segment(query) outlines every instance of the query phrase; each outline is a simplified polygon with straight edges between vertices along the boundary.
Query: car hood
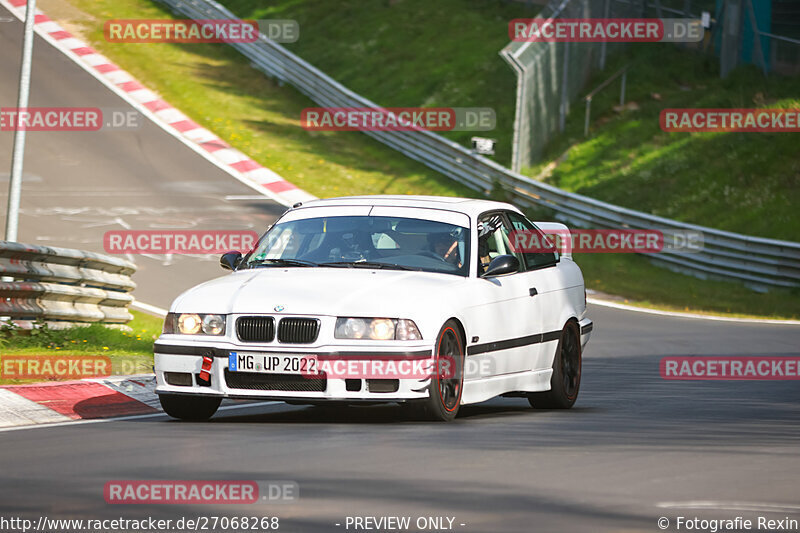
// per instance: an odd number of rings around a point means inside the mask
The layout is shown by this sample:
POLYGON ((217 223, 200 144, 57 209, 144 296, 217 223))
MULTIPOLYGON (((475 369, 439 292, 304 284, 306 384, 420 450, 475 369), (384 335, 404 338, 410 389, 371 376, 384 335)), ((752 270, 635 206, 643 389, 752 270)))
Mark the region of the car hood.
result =
POLYGON ((283 308, 280 312, 293 315, 366 316, 410 317, 422 307, 435 302, 441 306, 446 293, 465 283, 467 278, 447 274, 355 268, 276 268, 272 267, 240 271, 199 285, 187 291, 177 298, 170 310, 174 312, 215 313, 221 314, 240 313, 275 313, 277 305, 283 308))

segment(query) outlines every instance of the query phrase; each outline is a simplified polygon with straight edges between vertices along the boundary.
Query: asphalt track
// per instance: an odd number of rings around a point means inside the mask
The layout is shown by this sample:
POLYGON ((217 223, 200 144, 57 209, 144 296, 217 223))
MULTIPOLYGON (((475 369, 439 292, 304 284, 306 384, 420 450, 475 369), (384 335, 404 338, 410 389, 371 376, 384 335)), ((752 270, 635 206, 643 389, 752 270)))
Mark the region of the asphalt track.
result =
MULTIPOLYGON (((28 132, 27 137, 18 240, 27 243, 58 246, 103 252, 103 234, 109 230, 194 229, 253 230, 260 234, 285 208, 265 198, 260 200, 255 192, 198 155, 153 123, 141 116, 141 128, 131 131, 65 132, 28 132)), ((105 110, 129 108, 125 102, 37 35, 34 46, 30 107, 98 107, 105 110)), ((129 257, 139 268, 133 279, 139 284, 134 294, 138 300, 164 308, 183 290, 197 283, 222 275, 217 255, 193 256, 138 255, 129 257)), ((16 107, 22 26, 16 19, 12 22, 0 22, 0 107, 16 107)), ((2 204, 4 228, 13 140, 13 133, 2 131, 0 135, 0 200, 2 204)), ((14 18, 8 11, 0 6, 0 18, 14 18)))
MULTIPOLYGON (((581 395, 574 409, 562 412, 534 411, 522 399, 500 399, 464 408, 456 422, 447 425, 410 421, 399 407, 383 406, 337 409, 264 404, 221 412, 210 423, 182 423, 160 416, 0 432, 0 517, 115 518, 226 516, 279 516, 282 531, 345 531, 346 516, 455 516, 454 531, 479 532, 660 531, 656 520, 667 517, 674 532, 676 516, 732 519, 737 516, 800 519, 800 393, 797 382, 665 381, 659 377, 659 359, 666 355, 800 355, 800 327, 707 321, 656 316, 589 306, 596 330, 585 354, 581 395), (134 479, 292 480, 298 483, 301 497, 293 503, 242 506, 108 505, 102 495, 106 481, 134 479)), ((129 224, 146 224, 157 216, 172 224, 199 219, 210 227, 224 219, 246 224, 250 216, 265 224, 281 209, 268 202, 223 201, 221 196, 253 193, 151 125, 136 132, 87 138, 89 134, 31 134, 26 167, 30 177, 23 192, 22 240, 101 250, 100 237, 118 214, 129 224), (164 213, 147 215, 153 205, 164 213)), ((88 105, 122 105, 99 84, 37 38, 32 105, 88 105), (48 88, 45 79, 59 80, 48 88)), ((139 298, 163 306, 180 289, 217 273, 214 262, 177 258, 168 267, 155 259, 139 259, 139 298)), ((19 24, 1 23, 0 56, 12 73, 18 60, 19 24)), ((14 74, 0 82, 0 102, 14 101, 14 74)), ((10 135, 0 134, 0 168, 8 167, 10 135)))

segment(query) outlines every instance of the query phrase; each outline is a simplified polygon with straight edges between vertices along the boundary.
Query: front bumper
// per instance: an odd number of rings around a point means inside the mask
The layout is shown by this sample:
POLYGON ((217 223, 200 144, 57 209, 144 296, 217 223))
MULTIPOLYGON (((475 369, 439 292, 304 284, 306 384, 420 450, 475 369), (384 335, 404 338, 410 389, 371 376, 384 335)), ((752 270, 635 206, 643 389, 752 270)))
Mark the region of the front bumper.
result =
POLYGON ((159 394, 197 395, 242 399, 298 400, 302 401, 399 402, 427 398, 430 379, 393 379, 335 378, 313 379, 295 374, 270 374, 247 372, 230 372, 228 366, 230 352, 265 354, 298 354, 323 358, 389 359, 394 360, 431 358, 432 346, 421 345, 413 346, 371 348, 365 351, 363 346, 322 346, 310 348, 301 346, 286 348, 246 346, 223 343, 175 343, 158 341, 155 345, 154 357, 157 386, 155 392, 159 394), (209 383, 199 379, 204 357, 212 359, 209 383), (176 374, 186 384, 176 385, 176 374))

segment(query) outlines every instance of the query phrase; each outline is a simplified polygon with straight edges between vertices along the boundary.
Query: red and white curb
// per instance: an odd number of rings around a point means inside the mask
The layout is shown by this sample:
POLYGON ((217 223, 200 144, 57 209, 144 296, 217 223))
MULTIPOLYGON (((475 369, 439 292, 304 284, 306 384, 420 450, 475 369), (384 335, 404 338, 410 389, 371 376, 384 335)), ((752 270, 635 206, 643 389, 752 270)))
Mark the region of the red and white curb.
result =
MULTIPOLYGON (((61 382, 50 382, 0 387, 0 432, 62 426, 69 424, 87 424, 166 416, 155 393, 156 381, 154 374, 133 376, 116 376, 61 382)), ((224 399, 218 411, 223 412, 257 408, 282 406, 282 402, 266 399, 261 401, 224 399)))
POLYGON ((155 392, 155 378, 152 374, 143 376, 124 376, 63 382, 52 382, 7 386, 0 387, 0 428, 4 428, 42 424, 53 424, 79 420, 112 418, 139 415, 158 414, 160 409, 155 392))
MULTIPOLYGON (((208 130, 200 126, 102 55, 82 41, 76 38, 37 8, 34 28, 35 32, 148 118, 208 160, 240 181, 262 194, 286 206, 314 199, 313 195, 295 186, 273 171, 261 165, 237 150, 208 130)), ((0 0, 1 4, 19 19, 24 21, 27 0, 0 0)))

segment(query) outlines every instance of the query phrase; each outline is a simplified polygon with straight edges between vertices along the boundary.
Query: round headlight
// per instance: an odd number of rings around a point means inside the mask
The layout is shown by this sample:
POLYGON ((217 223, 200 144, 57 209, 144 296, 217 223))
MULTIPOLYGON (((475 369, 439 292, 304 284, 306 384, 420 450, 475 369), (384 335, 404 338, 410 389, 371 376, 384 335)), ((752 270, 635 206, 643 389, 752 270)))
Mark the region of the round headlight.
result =
POLYGON ((387 340, 394 339, 395 333, 395 326, 393 321, 389 319, 373 319, 370 325, 370 338, 378 340, 387 340))
POLYGON ((357 318, 349 318, 344 323, 342 330, 345 338, 353 338, 358 339, 363 338, 367 330, 367 325, 365 320, 357 318))
POLYGON ((223 316, 219 315, 210 314, 205 316, 202 321, 202 329, 205 334, 214 335, 219 335, 224 332, 225 322, 223 316))
POLYGON ((178 329, 181 334, 196 334, 200 332, 202 322, 200 316, 196 314, 181 314, 178 318, 178 329))

